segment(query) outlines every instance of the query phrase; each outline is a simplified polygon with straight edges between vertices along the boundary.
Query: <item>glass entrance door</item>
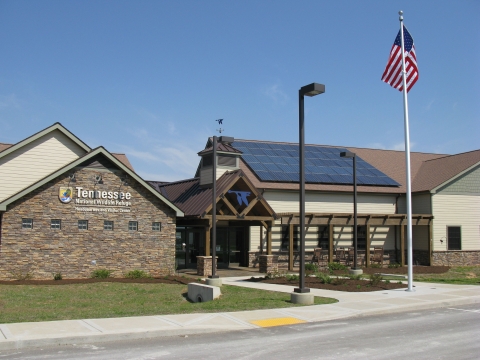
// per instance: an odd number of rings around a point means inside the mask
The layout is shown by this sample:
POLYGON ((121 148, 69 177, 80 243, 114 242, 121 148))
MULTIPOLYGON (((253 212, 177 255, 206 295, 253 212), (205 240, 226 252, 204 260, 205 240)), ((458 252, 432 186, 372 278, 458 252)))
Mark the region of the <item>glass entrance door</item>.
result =
POLYGON ((204 232, 203 228, 185 227, 177 227, 176 234, 176 261, 178 269, 192 268, 196 268, 197 256, 204 253, 204 232))
POLYGON ((227 228, 217 228, 216 247, 216 254, 218 258, 217 267, 227 267, 231 265, 236 266, 245 266, 246 259, 245 231, 245 227, 231 227, 227 228))

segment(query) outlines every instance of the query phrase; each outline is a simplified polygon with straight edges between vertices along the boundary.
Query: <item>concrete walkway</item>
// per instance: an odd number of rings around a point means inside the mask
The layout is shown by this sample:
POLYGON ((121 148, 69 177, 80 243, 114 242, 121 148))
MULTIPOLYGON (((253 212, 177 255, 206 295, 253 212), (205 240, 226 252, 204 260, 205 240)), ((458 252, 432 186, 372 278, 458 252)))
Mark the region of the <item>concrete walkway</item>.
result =
MULTIPOLYGON (((119 318, 89 319, 41 322, 0 324, 0 351, 28 347, 90 343, 105 341, 171 336, 183 336, 202 333, 250 329, 262 327, 308 322, 315 322, 359 316, 365 316, 413 310, 429 309, 439 307, 452 307, 476 303, 480 303, 480 286, 454 285, 426 283, 414 283, 415 292, 407 292, 403 289, 361 293, 361 292, 352 293, 317 289, 311 289, 312 293, 317 296, 337 298, 339 302, 334 304, 251 311, 153 316, 119 318)), ((223 284, 290 293, 294 288, 289 286, 247 282, 241 280, 249 277, 222 278, 223 284)))

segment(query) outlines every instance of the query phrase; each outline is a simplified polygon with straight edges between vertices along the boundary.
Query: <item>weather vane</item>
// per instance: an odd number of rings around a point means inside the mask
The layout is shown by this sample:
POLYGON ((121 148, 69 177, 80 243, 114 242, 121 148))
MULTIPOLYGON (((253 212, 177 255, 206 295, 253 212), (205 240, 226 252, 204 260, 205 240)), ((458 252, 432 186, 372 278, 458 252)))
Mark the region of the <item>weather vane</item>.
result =
MULTIPOLYGON (((223 123, 223 119, 216 119, 218 120, 214 120, 220 125, 223 123)), ((220 127, 220 128, 216 130, 221 134, 221 133, 225 130, 220 127)))

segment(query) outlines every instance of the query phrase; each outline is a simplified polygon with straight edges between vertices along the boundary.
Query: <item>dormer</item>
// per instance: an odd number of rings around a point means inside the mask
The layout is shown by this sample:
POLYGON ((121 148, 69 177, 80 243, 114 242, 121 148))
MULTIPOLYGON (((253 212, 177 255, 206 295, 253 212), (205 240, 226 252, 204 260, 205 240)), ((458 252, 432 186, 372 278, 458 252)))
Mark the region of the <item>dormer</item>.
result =
MULTIPOLYGON (((239 163, 242 152, 231 146, 231 142, 233 142, 233 138, 224 136, 218 138, 216 153, 217 157, 216 170, 216 179, 222 176, 226 171, 238 170, 240 165, 239 163)), ((200 187, 209 187, 213 184, 213 179, 212 175, 213 171, 213 146, 210 146, 197 154, 201 157, 200 170, 200 187)))

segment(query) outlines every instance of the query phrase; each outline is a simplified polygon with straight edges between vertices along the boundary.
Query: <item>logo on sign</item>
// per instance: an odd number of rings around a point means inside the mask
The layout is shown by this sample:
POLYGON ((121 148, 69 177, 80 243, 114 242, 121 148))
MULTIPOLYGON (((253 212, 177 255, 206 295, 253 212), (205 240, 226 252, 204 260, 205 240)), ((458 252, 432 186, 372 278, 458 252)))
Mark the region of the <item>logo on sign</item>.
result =
POLYGON ((59 198, 62 203, 68 203, 72 200, 72 196, 73 190, 71 187, 60 187, 59 192, 59 198))

